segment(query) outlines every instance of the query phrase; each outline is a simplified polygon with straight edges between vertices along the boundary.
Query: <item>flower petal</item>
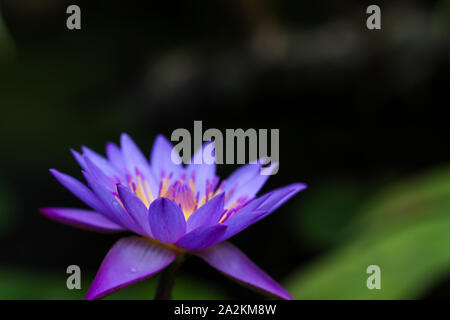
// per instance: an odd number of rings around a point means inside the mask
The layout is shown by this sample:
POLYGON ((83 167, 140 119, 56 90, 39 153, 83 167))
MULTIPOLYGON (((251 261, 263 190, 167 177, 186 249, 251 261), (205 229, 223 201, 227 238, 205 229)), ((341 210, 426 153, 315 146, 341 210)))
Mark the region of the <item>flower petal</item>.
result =
POLYGON ((174 148, 170 142, 162 135, 158 135, 155 140, 152 150, 151 155, 151 165, 154 176, 158 181, 161 177, 163 172, 166 177, 173 173, 173 179, 178 179, 180 172, 182 168, 181 163, 182 161, 179 156, 176 152, 172 155, 172 151, 174 148), (172 159, 172 156, 175 157, 176 164, 172 159))
POLYGON ((118 146, 114 143, 110 142, 106 144, 106 151, 107 157, 108 159, 115 168, 123 173, 125 172, 125 164, 122 152, 118 146))
POLYGON ((120 172, 114 167, 111 164, 106 158, 96 152, 85 146, 82 146, 83 157, 86 157, 107 176, 111 178, 115 177, 119 177, 123 174, 120 172))
POLYGON ((266 211, 258 210, 254 210, 242 215, 241 217, 232 219, 233 217, 223 223, 223 224, 227 226, 227 231, 215 242, 220 242, 226 240, 245 229, 255 223, 262 215, 266 214, 266 211))
POLYGON ((83 155, 83 159, 86 166, 86 171, 97 183, 102 185, 110 191, 114 191, 116 189, 115 184, 116 186, 117 181, 114 180, 106 175, 89 157, 83 155))
POLYGON ((203 145, 201 149, 197 150, 192 159, 190 164, 186 168, 186 176, 188 180, 194 175, 195 187, 195 191, 199 193, 199 199, 202 199, 206 192, 207 182, 212 183, 215 177, 216 167, 215 158, 213 163, 209 164, 205 163, 205 159, 203 159, 203 153, 205 149, 209 149, 214 142, 208 142, 203 145), (196 162, 201 162, 200 164, 196 164, 196 162))
POLYGON ((175 243, 175 245, 184 249, 192 251, 202 250, 208 247, 217 241, 224 233, 227 227, 226 225, 222 224, 216 224, 216 225, 200 227, 190 232, 185 235, 175 243))
POLYGON ((306 184, 300 183, 296 183, 274 190, 259 198, 259 203, 256 209, 266 211, 266 214, 258 218, 257 222, 258 221, 271 213, 277 209, 283 204, 299 192, 307 188, 306 184))
POLYGON ((224 209, 224 202, 225 194, 221 193, 208 201, 198 209, 192 213, 189 217, 187 221, 187 233, 199 227, 204 226, 208 226, 219 222, 219 221, 224 209))
POLYGON ((60 172, 55 169, 50 169, 51 174, 66 188, 87 205, 96 211, 104 213, 103 212, 107 211, 107 210, 99 198, 86 186, 78 180, 70 176, 60 172))
POLYGON ((70 149, 71 152, 74 157, 80 166, 85 170, 87 170, 87 167, 84 160, 82 155, 80 153, 73 149, 70 149))
POLYGON ((133 193, 126 187, 122 185, 117 185, 117 189, 121 200, 125 208, 128 212, 134 219, 136 223, 141 230, 142 234, 147 236, 152 237, 148 220, 148 212, 147 208, 143 202, 133 193))
POLYGON ((117 224, 108 219, 100 213, 93 211, 80 209, 70 208, 41 208, 40 212, 48 218, 56 220, 65 224, 93 231, 104 232, 118 232, 126 230, 117 224))
POLYGON ((121 136, 121 145, 124 162, 128 171, 128 173, 134 175, 137 169, 141 174, 143 174, 148 183, 153 196, 157 195, 159 188, 159 184, 157 184, 155 179, 151 173, 150 164, 139 148, 131 138, 127 134, 123 133, 121 136))
POLYGON ((296 183, 272 191, 258 198, 254 199, 224 222, 228 227, 224 235, 218 241, 224 241, 245 229, 268 215, 297 193, 306 188, 306 184, 296 183))
POLYGON ((149 208, 149 222, 151 231, 155 239, 168 244, 174 243, 184 235, 186 231, 186 221, 183 213, 179 206, 169 199, 165 198, 158 198, 152 202, 149 208))
POLYGON ((116 196, 109 190, 102 185, 97 182, 89 173, 83 172, 87 181, 89 185, 105 206, 107 208, 108 218, 117 223, 128 229, 137 233, 140 233, 140 230, 133 218, 117 200, 116 196))
POLYGON ((227 193, 231 192, 231 195, 226 202, 225 205, 231 204, 238 199, 242 197, 250 198, 254 197, 263 186, 269 177, 269 175, 262 175, 261 172, 262 164, 262 160, 258 160, 257 164, 251 163, 246 165, 238 169, 228 177, 225 181, 224 187, 224 191, 227 193))
POLYGON ((124 287, 147 278, 160 271, 174 261, 178 254, 174 251, 170 249, 152 242, 148 239, 133 236, 120 239, 110 250, 103 261, 97 274, 85 298, 89 300, 101 298, 114 292, 124 287))
POLYGON ((228 242, 222 242, 197 253, 195 254, 200 257, 213 267, 230 277, 239 282, 249 286, 254 289, 258 290, 282 299, 293 299, 293 297, 282 287, 250 260, 245 254, 228 242))
POLYGON ((239 184, 247 183, 249 181, 258 174, 261 167, 261 165, 260 164, 250 163, 239 168, 232 173, 229 177, 225 179, 226 183, 224 187, 224 191, 229 191, 234 187, 239 184))

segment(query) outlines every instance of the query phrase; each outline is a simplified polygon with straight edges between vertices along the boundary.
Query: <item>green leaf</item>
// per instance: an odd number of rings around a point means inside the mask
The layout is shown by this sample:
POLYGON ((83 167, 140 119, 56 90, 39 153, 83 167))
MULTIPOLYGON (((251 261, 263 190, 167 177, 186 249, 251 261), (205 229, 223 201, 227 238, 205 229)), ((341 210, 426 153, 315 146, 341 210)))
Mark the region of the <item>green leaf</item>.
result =
POLYGON ((360 214, 361 218, 354 225, 355 235, 340 247, 319 259, 305 269, 300 270, 291 277, 287 287, 296 299, 401 299, 418 298, 422 296, 442 279, 450 274, 450 169, 435 170, 386 188, 370 202, 360 214), (366 282, 369 275, 366 271, 369 265, 378 265, 381 270, 381 289, 368 290, 366 282))
POLYGON ((393 233, 386 237, 361 239, 321 259, 308 268, 291 277, 288 288, 295 298, 300 299, 401 299, 418 298, 441 278, 449 274, 450 266, 450 217, 432 219, 424 223, 415 224, 393 233), (367 267, 371 265, 378 265, 381 270, 381 289, 369 290, 366 285, 366 280, 371 275, 366 273, 367 267))
POLYGON ((364 205, 358 215, 359 218, 355 221, 353 228, 359 230, 364 234, 379 234, 391 231, 411 223, 419 223, 424 220, 437 216, 450 214, 450 169, 449 167, 435 169, 386 187, 369 202, 364 205))

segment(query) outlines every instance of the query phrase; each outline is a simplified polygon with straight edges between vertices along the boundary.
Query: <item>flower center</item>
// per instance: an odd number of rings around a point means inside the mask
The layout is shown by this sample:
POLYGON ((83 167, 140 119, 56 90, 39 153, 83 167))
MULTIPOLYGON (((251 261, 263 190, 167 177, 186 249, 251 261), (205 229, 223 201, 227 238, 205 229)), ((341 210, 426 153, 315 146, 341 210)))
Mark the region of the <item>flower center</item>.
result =
MULTIPOLYGON (((128 185, 133 193, 145 204, 148 210, 151 203, 157 198, 163 197, 171 200, 178 204, 187 220, 192 213, 218 194, 223 191, 222 184, 217 188, 218 182, 217 176, 211 181, 207 180, 203 196, 199 200, 200 194, 195 188, 195 177, 193 173, 188 179, 184 171, 178 180, 173 180, 173 174, 166 176, 163 171, 158 193, 156 197, 152 194, 148 183, 143 174, 136 170, 135 176, 127 176, 128 185)), ((245 205, 248 201, 247 197, 241 197, 227 205, 220 221, 223 222, 245 205)), ((229 199, 234 190, 232 188, 225 196, 225 201, 229 199)))

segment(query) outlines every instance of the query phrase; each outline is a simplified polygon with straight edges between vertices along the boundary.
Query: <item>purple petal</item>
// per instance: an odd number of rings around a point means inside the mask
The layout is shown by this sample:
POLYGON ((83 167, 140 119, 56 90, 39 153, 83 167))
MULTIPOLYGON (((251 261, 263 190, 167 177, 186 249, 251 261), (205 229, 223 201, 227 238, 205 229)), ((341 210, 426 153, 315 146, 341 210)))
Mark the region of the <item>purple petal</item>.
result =
POLYGON ((48 218, 56 220, 65 224, 93 231, 104 232, 115 232, 124 231, 125 229, 117 224, 108 219, 100 213, 93 211, 80 209, 70 208, 41 208, 40 212, 48 218))
POLYGON ((138 147, 134 142, 126 133, 121 135, 121 145, 124 162, 128 171, 128 173, 134 175, 137 169, 141 174, 143 174, 148 183, 151 190, 153 196, 157 195, 159 188, 159 184, 157 184, 151 172, 150 165, 146 158, 138 147))
POLYGON ((226 179, 225 178, 226 183, 224 187, 224 191, 230 191, 235 185, 245 183, 249 181, 259 173, 261 166, 262 165, 251 163, 241 167, 236 170, 226 179))
POLYGON ((202 199, 205 194, 207 183, 208 180, 211 184, 215 177, 216 167, 215 159, 214 163, 210 164, 204 163, 203 152, 209 145, 213 144, 213 142, 206 142, 201 149, 197 150, 194 156, 191 160, 191 162, 186 168, 186 173, 187 179, 190 179, 193 174, 194 178, 195 184, 195 189, 199 194, 199 199, 202 199), (201 160, 202 164, 195 164, 195 162, 201 162, 199 161, 194 161, 197 159, 201 160))
POLYGON ((104 213, 103 212, 107 211, 105 207, 99 198, 86 186, 78 180, 70 176, 60 172, 54 169, 50 169, 51 174, 66 188, 87 205, 96 211, 104 213))
POLYGON ((212 225, 219 222, 224 209, 224 202, 225 194, 221 193, 208 201, 198 209, 192 213, 189 217, 187 221, 187 232, 188 232, 202 226, 207 226, 212 225))
POLYGON ((115 195, 109 190, 97 182, 89 173, 83 172, 87 181, 89 185, 94 191, 99 198, 108 210, 107 211, 107 217, 113 221, 137 233, 141 231, 134 220, 131 216, 121 205, 117 200, 115 195))
POLYGON ((226 220, 223 224, 227 226, 227 231, 215 242, 220 242, 226 240, 231 237, 245 229, 255 223, 262 215, 266 214, 266 211, 258 210, 252 210, 254 211, 247 212, 238 218, 231 217, 230 219, 226 220))
POLYGON ((304 184, 297 183, 274 190, 258 198, 253 200, 237 212, 224 222, 228 227, 224 235, 217 242, 226 240, 250 226, 257 222, 271 213, 298 192, 306 188, 304 184))
POLYGON ((155 239, 168 244, 174 243, 184 235, 186 231, 186 221, 183 213, 179 206, 169 199, 165 198, 158 198, 152 202, 149 208, 149 222, 151 231, 155 239))
POLYGON ((148 212, 147 208, 143 202, 133 193, 126 187, 122 185, 117 185, 118 192, 121 200, 123 204, 128 212, 134 219, 136 223, 141 230, 141 234, 147 236, 152 237, 148 220, 148 212))
POLYGON ((86 296, 88 300, 101 298, 125 287, 149 277, 165 268, 178 256, 177 252, 165 247, 152 242, 147 239, 134 236, 120 239, 110 250, 103 261, 97 274, 86 296))
POLYGON ((259 203, 257 207, 258 210, 262 210, 267 212, 263 216, 259 217, 257 221, 265 217, 277 209, 283 204, 299 192, 307 188, 306 184, 300 183, 295 183, 290 185, 274 190, 261 197, 260 197, 259 201, 256 199, 259 203))
POLYGON ((87 168, 86 171, 97 183, 102 185, 106 188, 111 191, 113 191, 117 188, 115 186, 117 182, 110 178, 95 164, 90 160, 92 159, 86 156, 83 156, 83 158, 87 168))
POLYGON ((74 157, 78 163, 85 171, 87 170, 87 166, 86 165, 83 157, 80 153, 73 149, 70 149, 71 152, 74 157))
POLYGON ((256 265, 244 254, 238 249, 228 242, 222 242, 197 253, 195 253, 209 264, 231 278, 239 282, 266 293, 282 299, 293 299, 293 297, 282 287, 256 265))
POLYGON ((269 177, 269 175, 262 175, 258 174, 251 179, 246 183, 240 183, 232 193, 231 197, 227 200, 227 204, 231 204, 235 201, 242 197, 245 197, 249 199, 253 198, 265 184, 269 177))
POLYGON ((115 168, 123 173, 125 172, 125 164, 122 152, 118 146, 114 143, 110 142, 106 144, 106 152, 108 159, 115 168))
POLYGON ((200 227, 188 233, 175 243, 175 245, 184 249, 192 251, 201 250, 205 249, 217 241, 224 233, 227 227, 222 224, 217 224, 210 226, 200 227))
POLYGON ((231 196, 229 198, 226 202, 225 206, 232 203, 238 199, 242 197, 252 198, 257 194, 259 190, 263 187, 269 176, 270 175, 262 175, 261 172, 262 165, 259 160, 257 164, 248 164, 238 169, 233 173, 225 180, 224 189, 225 193, 231 192, 231 196))
POLYGON ((85 146, 82 146, 82 148, 83 156, 89 158, 90 161, 103 172, 106 176, 111 177, 119 176, 122 174, 116 170, 106 158, 94 151, 85 146))
POLYGON ((173 155, 177 163, 172 162, 172 151, 174 148, 170 142, 162 135, 158 135, 155 140, 152 150, 151 155, 151 164, 154 175, 156 179, 160 179, 163 171, 166 177, 173 173, 173 179, 178 179, 180 172, 182 168, 181 164, 181 160, 175 151, 173 155))

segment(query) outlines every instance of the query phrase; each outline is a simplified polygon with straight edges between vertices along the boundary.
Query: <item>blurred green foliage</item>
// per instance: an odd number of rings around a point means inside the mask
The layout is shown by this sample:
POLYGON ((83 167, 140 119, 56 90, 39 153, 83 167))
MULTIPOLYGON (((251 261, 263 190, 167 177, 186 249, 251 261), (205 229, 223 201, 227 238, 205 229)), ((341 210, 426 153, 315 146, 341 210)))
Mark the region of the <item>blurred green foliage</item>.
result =
POLYGON ((326 254, 306 268, 302 268, 290 278, 288 288, 297 299, 402 299, 419 298, 434 285, 450 275, 450 168, 441 168, 404 181, 384 189, 362 208, 352 226, 353 234, 344 244, 326 254), (378 265, 381 269, 381 290, 369 290, 366 285, 366 281, 369 276, 365 271, 369 265, 378 265))
POLYGON ((0 62, 4 61, 8 61, 11 60, 14 54, 14 46, 11 38, 5 26, 2 18, 1 11, 0 12, 0 62))
POLYGON ((309 187, 307 196, 302 197, 298 201, 297 210, 303 214, 292 214, 292 222, 290 225, 292 229, 292 234, 296 235, 301 242, 314 249, 329 248, 344 240, 353 230, 349 229, 350 224, 358 210, 365 193, 356 182, 337 178, 331 178, 309 187))
MULTIPOLYGON (((61 271, 49 273, 37 272, 30 272, 30 270, 14 270, 7 268, 0 268, 0 279, 2 279, 0 287, 0 300, 6 299, 45 300, 60 299, 64 300, 75 299, 84 299, 90 283, 94 278, 92 274, 86 275, 82 272, 82 282, 80 291, 75 289, 71 290, 67 289, 66 282, 68 275, 61 271)), ((181 275, 177 280, 173 293, 173 299, 227 299, 227 296, 212 285, 198 279, 181 275)), ((153 299, 157 282, 157 276, 155 276, 123 289, 105 299, 116 299, 125 300, 129 299, 138 300, 146 300, 153 299)))

